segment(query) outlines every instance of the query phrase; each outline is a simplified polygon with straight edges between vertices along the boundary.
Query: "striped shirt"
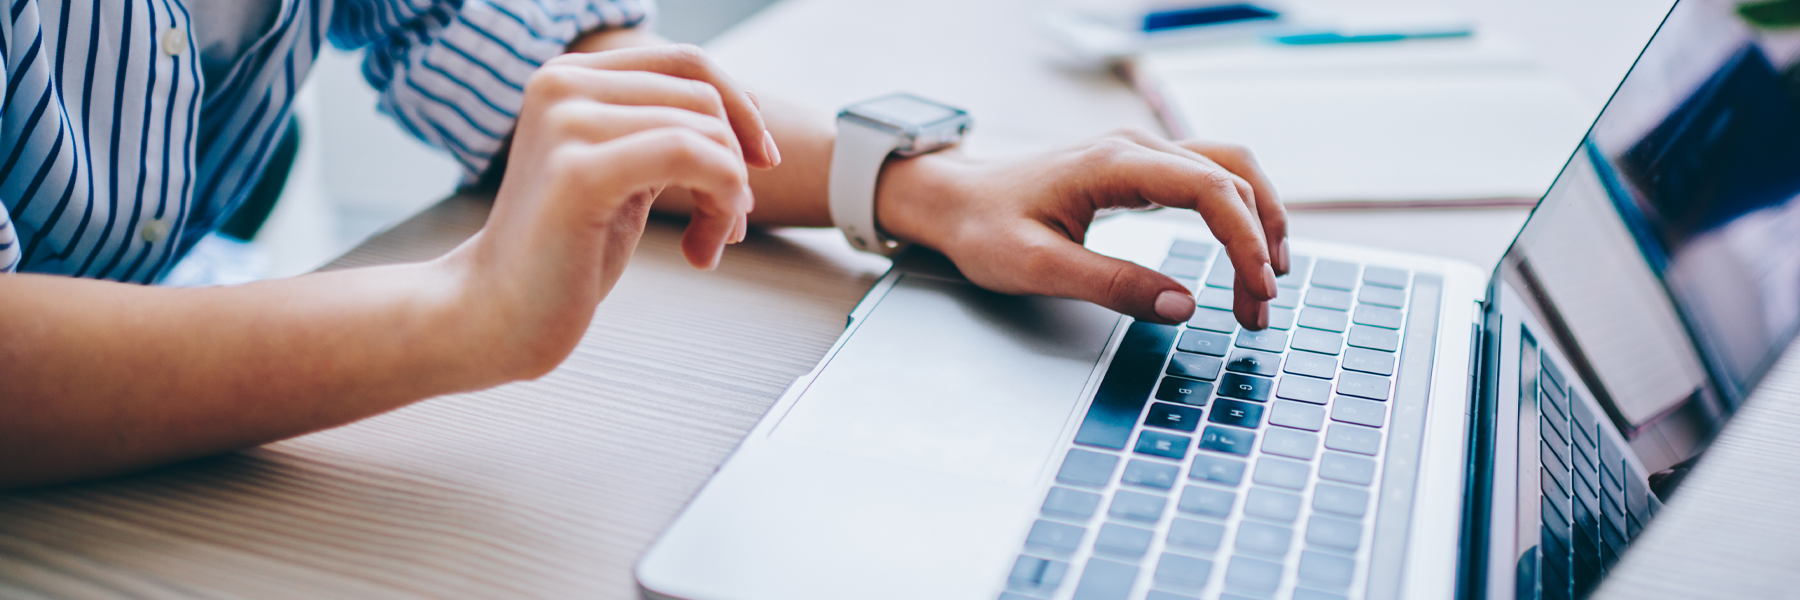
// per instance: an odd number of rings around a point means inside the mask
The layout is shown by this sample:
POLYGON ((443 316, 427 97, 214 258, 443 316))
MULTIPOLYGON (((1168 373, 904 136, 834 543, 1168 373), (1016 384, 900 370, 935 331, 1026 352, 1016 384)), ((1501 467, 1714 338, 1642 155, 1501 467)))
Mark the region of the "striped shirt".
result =
POLYGON ((380 95, 380 107, 413 135, 452 154, 472 177, 486 167, 513 127, 528 74, 585 32, 640 24, 652 9, 651 0, 282 0, 274 22, 218 81, 203 80, 190 24, 195 20, 180 0, 0 0, 0 87, 0 270, 58 274, 145 283, 157 281, 189 248, 220 225, 248 195, 279 141, 298 88, 325 41, 344 49, 368 49, 362 72, 380 95))

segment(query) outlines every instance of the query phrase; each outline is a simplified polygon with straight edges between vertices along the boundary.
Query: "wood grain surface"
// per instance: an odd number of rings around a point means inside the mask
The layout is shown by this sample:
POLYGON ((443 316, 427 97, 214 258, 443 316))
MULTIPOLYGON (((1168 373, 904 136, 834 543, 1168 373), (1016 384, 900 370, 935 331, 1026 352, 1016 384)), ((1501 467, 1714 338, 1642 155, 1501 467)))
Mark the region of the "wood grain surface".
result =
MULTIPOLYGON (((255 449, 100 482, 0 494, 0 597, 93 598, 513 598, 635 598, 631 569, 637 558, 791 380, 810 369, 843 329, 845 316, 885 268, 885 260, 854 255, 833 230, 756 234, 728 251, 716 273, 696 272, 679 258, 679 223, 653 219, 638 253, 571 358, 542 380, 428 400, 363 422, 255 449)), ((331 268, 430 258, 449 249, 480 227, 488 204, 480 197, 456 197, 360 247, 331 268)))

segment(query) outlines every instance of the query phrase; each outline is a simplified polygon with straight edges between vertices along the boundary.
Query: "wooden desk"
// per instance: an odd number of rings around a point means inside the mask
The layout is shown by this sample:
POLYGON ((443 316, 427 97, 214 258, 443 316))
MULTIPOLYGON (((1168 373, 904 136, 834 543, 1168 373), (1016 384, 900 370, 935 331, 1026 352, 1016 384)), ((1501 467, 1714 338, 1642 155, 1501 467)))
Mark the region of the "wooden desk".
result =
MULTIPOLYGON (((0 598, 636 597, 632 564, 790 380, 808 370, 842 329, 844 316, 886 266, 883 260, 854 254, 831 230, 758 233, 728 252, 717 273, 693 272, 678 257, 679 223, 653 221, 631 266, 568 362, 542 380, 427 401, 353 425, 257 449, 100 482, 0 495, 0 598)), ((843 88, 841 99, 783 83, 824 73, 793 66, 784 72, 759 61, 772 58, 810 65, 958 64, 994 76, 968 104, 979 113, 1008 93, 1030 92, 1046 105, 986 120, 974 150, 993 153, 1073 140, 1119 125, 1154 125, 1117 82, 1045 67, 1029 52, 932 50, 920 56, 900 55, 886 41, 916 31, 954 41, 982 24, 1029 18, 1025 0, 985 3, 791 0, 722 40, 716 50, 741 76, 824 106, 900 87, 960 102, 959 88, 927 71, 861 73, 812 84, 812 90, 843 88), (822 21, 854 17, 888 25, 885 35, 850 36, 807 29, 822 21), (1064 127, 1033 126, 1034 120, 1073 114, 1081 119, 1064 127)), ((1631 551, 1603 592, 1609 597, 1792 597, 1800 587, 1799 561, 1800 472, 1787 466, 1800 450, 1800 357, 1790 357, 1722 436, 1709 459, 1631 551)), ((1296 215, 1298 234, 1493 262, 1524 214, 1505 210, 1296 215)), ((487 208, 482 198, 457 196, 334 262, 333 268, 428 258, 450 248, 479 227, 487 208)))

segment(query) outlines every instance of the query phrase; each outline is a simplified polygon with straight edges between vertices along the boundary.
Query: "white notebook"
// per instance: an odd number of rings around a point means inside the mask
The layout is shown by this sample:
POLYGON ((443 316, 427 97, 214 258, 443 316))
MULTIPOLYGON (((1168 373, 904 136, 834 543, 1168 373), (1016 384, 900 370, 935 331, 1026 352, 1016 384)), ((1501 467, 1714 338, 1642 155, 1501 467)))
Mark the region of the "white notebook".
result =
POLYGON ((1132 66, 1132 76, 1174 135, 1235 142, 1250 147, 1287 203, 1299 207, 1341 208, 1403 206, 1530 204, 1545 191, 1581 139, 1600 107, 1586 105, 1574 90, 1528 58, 1489 38, 1473 38, 1301 46, 1254 43, 1159 49, 1143 53, 1132 66))

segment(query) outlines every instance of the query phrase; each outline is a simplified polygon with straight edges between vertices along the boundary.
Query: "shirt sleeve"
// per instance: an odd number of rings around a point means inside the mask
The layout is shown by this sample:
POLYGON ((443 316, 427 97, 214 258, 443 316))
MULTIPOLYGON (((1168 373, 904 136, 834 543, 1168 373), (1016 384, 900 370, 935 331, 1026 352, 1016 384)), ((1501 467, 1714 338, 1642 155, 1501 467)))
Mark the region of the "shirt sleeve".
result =
MULTIPOLYGON (((0 197, 0 273, 8 273, 16 271, 22 258, 22 253, 20 241, 10 218, 10 206, 4 197, 0 197)), ((10 90, 8 86, 10 68, 4 56, 0 56, 0 97, 10 98, 10 90)), ((0 29, 7 39, 12 39, 12 30, 0 29)))
POLYGON ((341 0, 331 18, 328 36, 334 45, 344 49, 368 48, 362 73, 380 95, 379 108, 416 137, 453 155, 464 168, 466 180, 472 181, 485 170, 512 129, 522 103, 524 85, 532 71, 559 54, 577 37, 595 30, 637 26, 654 14, 654 0, 341 0))

